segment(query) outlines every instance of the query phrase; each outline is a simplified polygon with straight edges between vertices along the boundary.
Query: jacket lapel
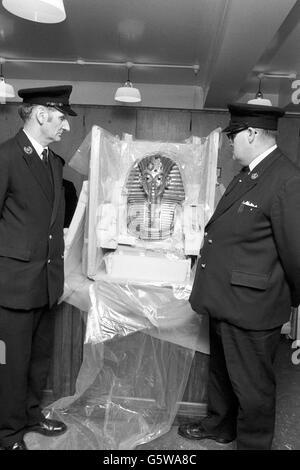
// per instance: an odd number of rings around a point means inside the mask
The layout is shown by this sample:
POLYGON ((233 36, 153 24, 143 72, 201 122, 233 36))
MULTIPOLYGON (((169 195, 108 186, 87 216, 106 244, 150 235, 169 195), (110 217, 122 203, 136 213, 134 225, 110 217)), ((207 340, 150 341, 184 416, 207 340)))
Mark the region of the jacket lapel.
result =
POLYGON ((235 184, 231 189, 226 195, 224 194, 219 203, 213 215, 209 221, 207 225, 213 222, 225 212, 240 198, 257 184, 257 180, 255 178, 254 180, 249 177, 252 175, 247 175, 242 182, 243 183, 238 183, 238 178, 235 184))
POLYGON ((16 137, 18 144, 20 147, 23 157, 27 164, 29 169, 46 197, 52 207, 53 201, 53 191, 52 187, 51 182, 48 175, 43 166, 43 163, 29 140, 24 132, 20 130, 16 137))
POLYGON ((246 193, 254 187, 258 182, 270 165, 274 164, 274 163, 281 154, 278 148, 270 154, 260 163, 256 166, 250 174, 244 175, 240 173, 236 175, 229 185, 220 201, 219 202, 214 213, 211 218, 208 222, 207 225, 212 223, 225 212, 238 200, 246 193), (239 179, 243 179, 241 183, 239 183, 239 179))

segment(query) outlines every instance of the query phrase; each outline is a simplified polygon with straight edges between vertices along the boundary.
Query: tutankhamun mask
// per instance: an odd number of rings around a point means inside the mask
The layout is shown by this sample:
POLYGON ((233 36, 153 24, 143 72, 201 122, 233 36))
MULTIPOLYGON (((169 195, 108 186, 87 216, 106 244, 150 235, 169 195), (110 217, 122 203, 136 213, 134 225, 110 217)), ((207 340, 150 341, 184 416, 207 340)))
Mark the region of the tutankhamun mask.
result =
POLYGON ((181 175, 177 164, 170 158, 157 153, 143 158, 139 161, 135 163, 129 174, 126 185, 127 193, 127 209, 128 207, 127 224, 128 232, 138 238, 144 240, 163 240, 173 235, 175 220, 176 208, 181 205, 185 198, 185 194, 181 175))

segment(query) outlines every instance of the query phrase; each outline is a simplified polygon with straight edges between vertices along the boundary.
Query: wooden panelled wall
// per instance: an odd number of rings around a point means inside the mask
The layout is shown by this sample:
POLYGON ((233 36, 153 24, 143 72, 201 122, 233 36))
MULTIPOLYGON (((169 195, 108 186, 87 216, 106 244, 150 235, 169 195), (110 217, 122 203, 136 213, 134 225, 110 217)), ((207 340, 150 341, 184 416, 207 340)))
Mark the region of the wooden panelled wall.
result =
MULTIPOLYGON (((99 125, 113 134, 121 136, 125 133, 132 134, 135 139, 169 141, 178 142, 183 141, 192 135, 202 137, 207 135, 213 130, 219 127, 225 127, 229 119, 229 114, 225 111, 204 111, 148 109, 129 107, 82 106, 73 106, 77 113, 78 117, 70 117, 71 132, 66 134, 60 143, 53 145, 53 149, 58 153, 68 162, 94 124, 99 125)), ((85 314, 66 304, 58 306, 57 313, 54 355, 48 386, 49 390, 49 401, 74 393, 76 377, 82 361, 82 347, 84 332, 85 314)), ((183 399, 182 414, 186 417, 199 415, 203 414, 203 406, 206 401, 206 387, 208 363, 209 357, 197 352, 183 399)), ((280 120, 278 142, 283 151, 296 163, 300 162, 299 130, 300 126, 300 116, 290 115, 280 120)), ((17 112, 18 104, 13 103, 0 106, 0 142, 12 137, 22 125, 17 112)), ((231 150, 226 138, 222 139, 218 166, 221 170, 220 182, 226 187, 229 182, 239 168, 231 158, 231 150)), ((73 181, 79 194, 83 178, 66 164, 64 172, 67 179, 73 181)))
MULTIPOLYGON (((93 125, 99 125, 113 134, 121 136, 124 132, 131 134, 137 139, 181 142, 192 135, 201 137, 206 136, 213 130, 219 127, 223 128, 228 123, 229 115, 227 111, 208 111, 172 110, 128 107, 98 106, 87 106, 77 105, 73 106, 79 116, 69 118, 71 131, 65 134, 61 142, 53 145, 53 149, 58 153, 68 162, 71 158, 93 125)), ((300 115, 289 115, 280 120, 278 142, 280 146, 290 158, 296 162, 300 160, 299 134, 300 122, 300 115)), ((18 104, 14 103, 0 105, 0 143, 13 135, 23 125, 17 113, 18 104)), ((238 167, 231 158, 231 151, 226 138, 223 138, 218 165, 221 169, 221 181, 226 187, 236 171, 238 167)), ((66 164, 65 169, 65 177, 73 181, 78 191, 80 191, 82 178, 66 164)))

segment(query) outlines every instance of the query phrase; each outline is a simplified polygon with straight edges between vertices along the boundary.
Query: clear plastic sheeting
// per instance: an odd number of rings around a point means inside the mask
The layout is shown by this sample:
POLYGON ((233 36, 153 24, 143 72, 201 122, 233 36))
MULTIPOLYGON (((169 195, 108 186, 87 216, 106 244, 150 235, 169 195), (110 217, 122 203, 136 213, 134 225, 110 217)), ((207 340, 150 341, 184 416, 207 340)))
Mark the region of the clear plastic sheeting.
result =
POLYGON ((55 438, 50 438, 34 433, 26 434, 25 440, 30 450, 130 450, 141 444, 146 443, 168 432, 174 420, 185 389, 195 351, 170 342, 161 341, 139 331, 133 335, 117 337, 109 342, 85 345, 83 362, 77 381, 76 392, 74 396, 60 399, 44 410, 46 417, 61 420, 69 426, 66 433, 55 438))
POLYGON ((205 138, 193 137, 182 143, 143 141, 135 140, 127 133, 122 140, 98 126, 93 126, 92 130, 69 163, 75 170, 85 174, 89 180, 84 227, 82 258, 82 268, 87 277, 98 281, 107 273, 111 278, 137 281, 141 275, 147 273, 149 282, 154 281, 172 284, 188 282, 189 274, 189 255, 197 255, 203 238, 204 226, 214 210, 215 192, 220 129, 213 131, 205 138), (168 257, 172 253, 177 256, 178 263, 168 262, 168 257), (159 263, 163 263, 163 271, 160 278, 159 263), (103 263, 103 258, 109 251, 109 258, 103 263), (128 261, 123 259, 125 247, 128 261), (127 272, 123 270, 124 263, 127 263, 127 272), (174 279, 174 271, 178 275, 174 279))
POLYGON ((89 311, 87 322, 85 342, 97 343, 120 337, 124 337, 138 331, 142 331, 147 334, 162 340, 167 340, 193 350, 198 350, 204 353, 209 353, 207 316, 195 315, 187 299, 188 291, 183 289, 175 289, 153 286, 141 286, 130 284, 121 284, 102 282, 95 282, 90 288, 91 307, 89 311))
POLYGON ((84 176, 88 176, 89 172, 90 158, 91 145, 92 145, 91 137, 91 133, 88 133, 78 149, 76 151, 69 163, 69 166, 74 169, 79 173, 84 176))
POLYGON ((207 138, 194 137, 183 143, 134 141, 128 134, 122 140, 95 125, 70 162, 71 166, 89 179, 83 185, 76 210, 65 239, 65 290, 61 300, 87 312, 85 330, 83 361, 77 378, 75 395, 59 399, 45 410, 47 416, 64 421, 68 426, 68 432, 55 438, 48 438, 32 433, 25 436, 29 449, 132 449, 169 431, 182 401, 195 351, 209 355, 208 318, 193 312, 188 301, 193 279, 192 256, 197 254, 203 237, 205 223, 213 212, 215 199, 216 171, 220 130, 213 131, 207 138))

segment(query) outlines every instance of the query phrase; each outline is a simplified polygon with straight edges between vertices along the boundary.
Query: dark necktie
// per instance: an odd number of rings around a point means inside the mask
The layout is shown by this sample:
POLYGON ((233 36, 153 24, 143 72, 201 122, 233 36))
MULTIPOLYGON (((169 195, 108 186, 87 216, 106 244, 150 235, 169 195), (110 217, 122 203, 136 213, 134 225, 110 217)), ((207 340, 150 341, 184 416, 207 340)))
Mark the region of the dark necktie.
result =
POLYGON ((48 158, 48 153, 47 149, 44 149, 42 152, 41 157, 42 155, 42 160, 46 167, 47 165, 47 168, 49 163, 48 158))
POLYGON ((42 157, 42 161, 48 174, 48 176, 50 180, 51 184, 53 184, 52 173, 51 166, 49 162, 49 158, 48 151, 47 149, 44 149, 41 155, 42 157))
POLYGON ((242 167, 241 172, 242 173, 244 173, 247 172, 247 174, 250 170, 249 166, 244 166, 246 167, 242 167))

